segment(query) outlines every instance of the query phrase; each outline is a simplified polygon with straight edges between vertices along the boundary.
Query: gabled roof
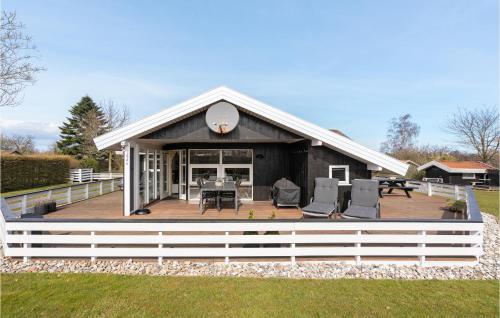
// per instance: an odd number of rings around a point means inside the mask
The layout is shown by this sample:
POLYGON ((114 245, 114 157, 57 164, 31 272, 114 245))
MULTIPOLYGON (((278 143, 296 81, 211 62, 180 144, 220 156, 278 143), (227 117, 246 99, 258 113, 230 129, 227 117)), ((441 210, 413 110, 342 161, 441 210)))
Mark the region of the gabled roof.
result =
POLYGON ((407 159, 409 160, 403 160, 399 159, 400 161, 409 165, 420 166, 415 162, 414 161, 407 159))
POLYGON ((497 170, 497 168, 485 163, 477 161, 441 161, 433 160, 417 168, 420 171, 426 169, 432 166, 435 166, 441 169, 450 173, 486 173, 486 170, 497 170))
POLYGON ((153 115, 126 126, 97 137, 93 140, 99 150, 115 146, 123 141, 138 138, 150 132, 173 123, 212 104, 221 100, 225 100, 237 106, 247 112, 278 126, 286 129, 311 140, 316 141, 324 146, 331 148, 368 164, 376 165, 404 176, 409 166, 394 158, 361 145, 339 134, 320 127, 235 91, 223 86, 212 90, 153 115))

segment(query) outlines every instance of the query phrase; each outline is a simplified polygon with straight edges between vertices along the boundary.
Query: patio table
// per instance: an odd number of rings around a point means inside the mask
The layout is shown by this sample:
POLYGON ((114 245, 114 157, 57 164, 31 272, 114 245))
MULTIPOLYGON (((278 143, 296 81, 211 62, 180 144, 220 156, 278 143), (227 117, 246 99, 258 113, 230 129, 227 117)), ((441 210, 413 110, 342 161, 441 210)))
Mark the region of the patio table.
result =
POLYGON ((215 181, 206 181, 203 185, 200 190, 200 192, 216 192, 217 194, 217 201, 216 199, 217 208, 220 212, 221 208, 220 203, 220 193, 223 192, 234 192, 234 202, 236 211, 238 211, 239 206, 238 205, 238 194, 236 184, 236 182, 232 181, 225 181, 222 186, 217 186, 215 181))
POLYGON ((382 193, 383 189, 388 188, 388 194, 391 194, 394 189, 399 189, 403 190, 408 198, 412 198, 409 192, 413 190, 415 188, 406 186, 407 179, 401 178, 394 179, 386 178, 380 178, 378 179, 379 183, 379 195, 381 199, 383 197, 382 193))

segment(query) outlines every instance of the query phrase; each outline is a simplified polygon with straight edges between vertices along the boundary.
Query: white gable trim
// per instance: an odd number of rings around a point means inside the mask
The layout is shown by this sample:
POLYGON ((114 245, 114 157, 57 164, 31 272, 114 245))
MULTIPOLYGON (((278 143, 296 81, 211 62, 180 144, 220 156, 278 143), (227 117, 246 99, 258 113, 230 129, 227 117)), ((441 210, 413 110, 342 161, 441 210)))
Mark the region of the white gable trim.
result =
POLYGON ((374 164, 404 176, 409 166, 396 159, 358 144, 350 139, 313 124, 230 89, 225 87, 220 87, 153 115, 121 128, 102 135, 94 139, 96 145, 99 150, 114 146, 122 141, 137 138, 159 128, 167 125, 222 99, 234 104, 270 122, 313 140, 320 141, 326 146, 364 162, 374 164))
POLYGON ((486 173, 487 171, 486 170, 488 169, 481 169, 461 168, 452 168, 438 161, 434 160, 418 167, 417 170, 419 171, 424 170, 432 166, 435 166, 449 173, 486 173))

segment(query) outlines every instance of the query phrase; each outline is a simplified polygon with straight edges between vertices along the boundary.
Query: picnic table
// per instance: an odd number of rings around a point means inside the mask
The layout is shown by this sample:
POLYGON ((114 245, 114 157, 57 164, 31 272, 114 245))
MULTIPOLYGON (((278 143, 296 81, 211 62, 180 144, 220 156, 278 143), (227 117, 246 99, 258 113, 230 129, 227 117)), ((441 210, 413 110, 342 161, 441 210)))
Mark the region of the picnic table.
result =
POLYGON ((391 194, 395 188, 396 189, 403 190, 408 198, 411 198, 410 192, 414 190, 416 187, 406 186, 407 179, 401 178, 392 179, 390 178, 380 178, 378 179, 379 183, 379 197, 382 198, 383 196, 383 192, 381 192, 385 189, 388 189, 388 194, 391 194))
MULTIPOLYGON (((237 212, 239 208, 238 203, 238 194, 236 184, 236 182, 232 181, 227 181, 223 182, 222 186, 218 186, 215 181, 206 181, 201 188, 199 192, 215 192, 217 197, 216 204, 218 210, 220 211, 222 208, 220 202, 222 192, 223 193, 229 193, 234 192, 234 196, 230 196, 234 199, 235 208, 237 212)), ((200 193, 200 201, 202 197, 202 193, 200 193)))

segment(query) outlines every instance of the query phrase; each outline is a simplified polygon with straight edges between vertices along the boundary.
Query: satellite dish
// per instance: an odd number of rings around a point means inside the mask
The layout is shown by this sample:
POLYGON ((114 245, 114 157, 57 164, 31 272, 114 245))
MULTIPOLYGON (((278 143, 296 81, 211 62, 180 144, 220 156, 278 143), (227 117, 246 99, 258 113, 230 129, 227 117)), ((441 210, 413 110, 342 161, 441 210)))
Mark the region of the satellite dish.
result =
POLYGON ((227 102, 218 102, 209 108, 206 113, 206 123, 209 128, 216 133, 221 134, 225 134, 231 132, 237 125, 239 121, 239 115, 238 111, 235 106, 227 102))

